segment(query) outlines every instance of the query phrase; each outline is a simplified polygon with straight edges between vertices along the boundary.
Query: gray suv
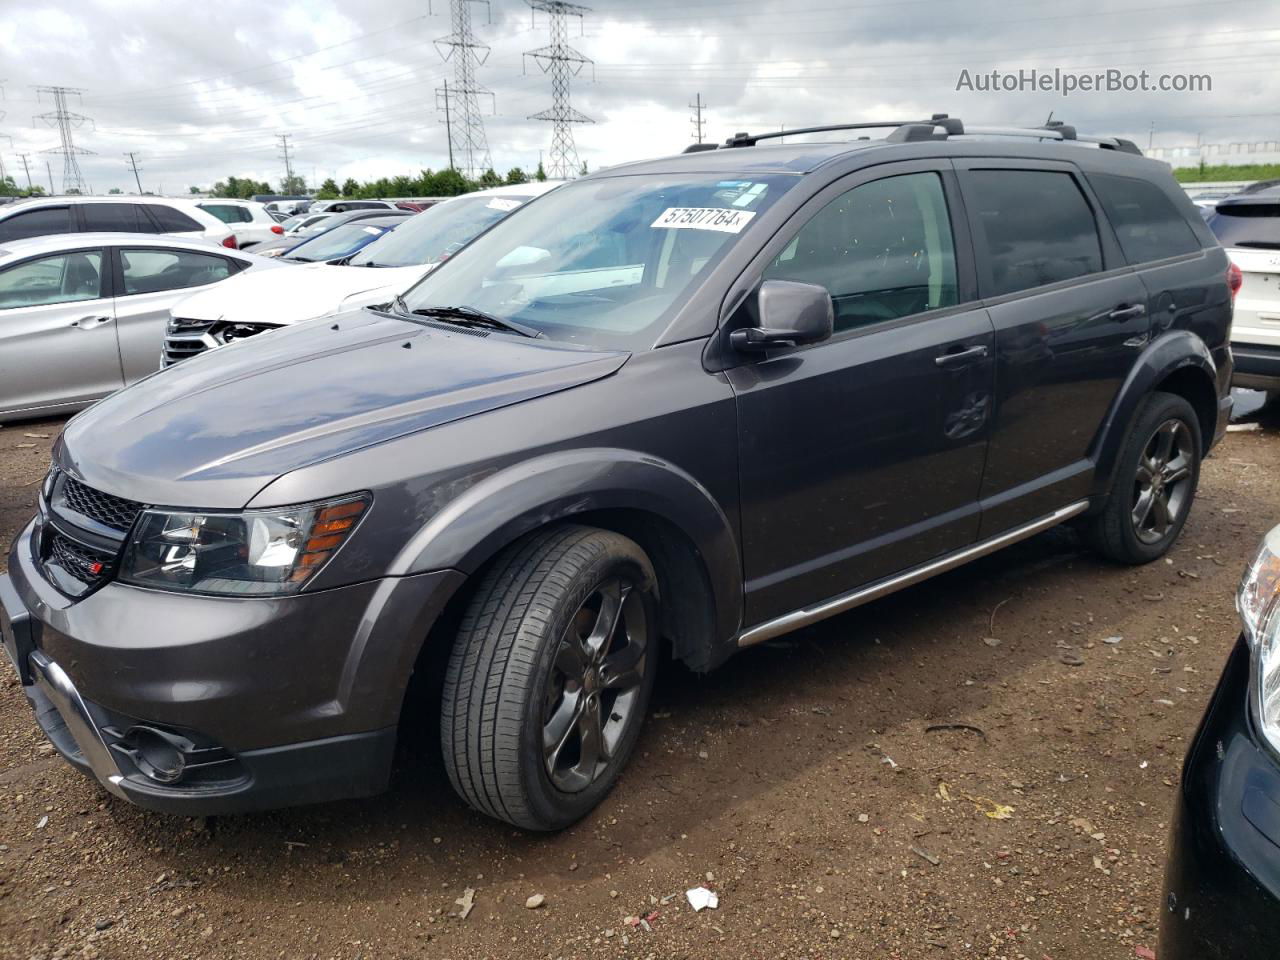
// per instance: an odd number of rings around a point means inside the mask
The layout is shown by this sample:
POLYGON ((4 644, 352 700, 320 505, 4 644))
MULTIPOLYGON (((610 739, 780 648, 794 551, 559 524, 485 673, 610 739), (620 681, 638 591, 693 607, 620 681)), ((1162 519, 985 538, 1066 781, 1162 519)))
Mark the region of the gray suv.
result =
POLYGON ((112 396, 66 425, 33 520, 14 542, 0 587, 0 630, 42 727, 62 755, 117 795, 153 809, 201 815, 371 794, 386 788, 406 705, 434 686, 446 771, 459 794, 478 811, 528 829, 559 829, 591 811, 618 777, 636 743, 661 658, 708 671, 740 649, 832 616, 1068 520, 1114 562, 1147 563, 1168 551, 1192 508, 1201 459, 1222 434, 1230 407, 1232 283, 1225 254, 1167 170, 1123 140, 1080 138, 1072 128, 974 130, 940 116, 888 127, 882 139, 769 145, 763 135, 587 176, 516 210, 392 303, 303 324, 199 356, 112 396))

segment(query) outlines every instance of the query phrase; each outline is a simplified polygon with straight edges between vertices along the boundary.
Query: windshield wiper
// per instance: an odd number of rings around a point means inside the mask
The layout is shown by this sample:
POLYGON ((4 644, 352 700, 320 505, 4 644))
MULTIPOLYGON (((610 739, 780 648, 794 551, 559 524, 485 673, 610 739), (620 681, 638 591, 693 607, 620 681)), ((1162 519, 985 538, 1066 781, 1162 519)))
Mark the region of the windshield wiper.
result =
MULTIPOLYGON (((454 323, 462 326, 498 329, 519 334, 531 338, 542 338, 542 332, 534 328, 517 322, 492 315, 469 306, 462 305, 418 308, 407 312, 413 315, 422 316, 448 323, 454 323)), ((404 307, 404 301, 398 297, 397 306, 404 307)))

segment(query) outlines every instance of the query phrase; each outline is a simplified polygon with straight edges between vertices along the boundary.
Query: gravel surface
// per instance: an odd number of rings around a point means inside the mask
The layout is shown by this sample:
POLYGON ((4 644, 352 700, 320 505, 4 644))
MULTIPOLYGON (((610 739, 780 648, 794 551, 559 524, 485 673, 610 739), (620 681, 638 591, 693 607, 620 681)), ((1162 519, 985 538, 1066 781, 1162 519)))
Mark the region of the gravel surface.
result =
MULTIPOLYGON (((1232 433, 1205 467, 1194 513, 1170 559, 1137 569, 1107 567, 1083 550, 1070 531, 1054 531, 894 597, 747 653, 705 678, 672 667, 661 678, 638 756, 602 808, 577 827, 556 836, 524 835, 470 813, 452 796, 428 734, 383 798, 205 822, 148 813, 113 800, 50 753, 6 664, 0 684, 0 957, 561 958, 999 958, 1125 960, 1155 943, 1167 825, 1181 758, 1237 632, 1232 596, 1244 563, 1265 530, 1280 519, 1280 418, 1262 411, 1264 430, 1232 433), (699 885, 717 892, 720 906, 694 913, 684 892, 699 885)), ((0 428, 0 540, 6 543, 28 518, 59 422, 0 428)))

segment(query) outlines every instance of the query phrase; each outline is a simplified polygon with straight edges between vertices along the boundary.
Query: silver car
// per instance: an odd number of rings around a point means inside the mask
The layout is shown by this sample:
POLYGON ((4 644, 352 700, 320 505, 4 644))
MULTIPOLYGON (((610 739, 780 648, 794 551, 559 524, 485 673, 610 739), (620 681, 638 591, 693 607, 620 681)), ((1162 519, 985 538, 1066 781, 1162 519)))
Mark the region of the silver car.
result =
POLYGON ((250 270, 287 269, 274 261, 200 241, 137 234, 85 233, 38 237, 0 244, 0 421, 73 412, 156 370, 170 307, 192 290, 250 270))

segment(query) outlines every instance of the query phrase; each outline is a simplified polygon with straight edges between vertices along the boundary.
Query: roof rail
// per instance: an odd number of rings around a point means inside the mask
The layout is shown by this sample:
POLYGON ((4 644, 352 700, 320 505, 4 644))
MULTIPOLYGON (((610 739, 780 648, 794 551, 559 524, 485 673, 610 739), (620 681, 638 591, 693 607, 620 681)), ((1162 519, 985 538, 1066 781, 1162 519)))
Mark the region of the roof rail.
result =
MULTIPOLYGON (((932 140, 945 140, 953 136, 998 136, 1035 138, 1043 140, 1072 141, 1094 144, 1103 149, 1109 149, 1141 156, 1142 152, 1133 141, 1123 138, 1080 136, 1075 127, 1059 121, 1051 121, 1042 126, 1027 128, 1012 126, 966 127, 961 120, 940 112, 927 120, 899 122, 864 122, 801 128, 760 134, 738 133, 726 140, 723 146, 727 148, 753 146, 762 140, 824 132, 884 128, 893 128, 885 139, 891 142, 914 142, 932 140)), ((716 148, 709 144, 693 144, 685 152, 696 152, 716 148)))

